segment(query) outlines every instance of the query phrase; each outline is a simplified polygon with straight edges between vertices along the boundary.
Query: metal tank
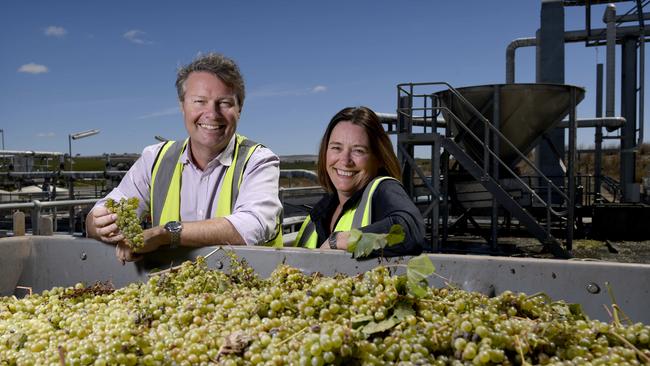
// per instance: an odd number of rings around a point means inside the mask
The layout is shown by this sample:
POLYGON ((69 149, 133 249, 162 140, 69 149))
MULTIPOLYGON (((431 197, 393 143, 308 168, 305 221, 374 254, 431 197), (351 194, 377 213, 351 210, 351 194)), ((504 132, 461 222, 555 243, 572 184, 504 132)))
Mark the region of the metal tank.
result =
MULTIPOLYGON (((603 320, 611 320, 605 306, 611 306, 611 297, 606 288, 610 286, 617 303, 632 320, 650 324, 650 265, 521 258, 463 255, 429 254, 438 274, 427 279, 432 286, 442 287, 452 283, 466 290, 477 291, 490 295, 498 294, 506 290, 529 293, 545 292, 553 299, 582 304, 587 316, 603 320)), ((146 281, 148 272, 153 268, 164 269, 200 255, 205 256, 217 247, 207 247, 193 250, 163 249, 148 255, 144 261, 123 265, 116 260, 114 247, 89 239, 66 236, 24 236, 0 239, 0 295, 24 294, 24 287, 37 292, 56 286, 71 286, 79 282, 91 283, 110 280, 117 288, 138 281, 146 281)), ((366 271, 378 265, 378 259, 359 261, 351 258, 349 254, 337 251, 324 251, 299 248, 229 247, 239 256, 243 258, 262 276, 266 277, 282 262, 310 273, 317 271, 326 275, 341 273, 352 275, 366 271)), ((223 252, 216 252, 207 259, 208 265, 216 269, 228 270, 229 262, 223 252)), ((389 262, 405 262, 409 258, 390 258, 389 262)))
MULTIPOLYGON (((520 151, 526 156, 539 141, 544 133, 555 127, 569 112, 572 106, 572 92, 575 92, 575 102, 576 106, 584 97, 585 92, 584 88, 563 84, 522 83, 518 84, 501 84, 474 86, 457 88, 456 90, 466 99, 490 122, 499 126, 499 131, 520 151), (499 95, 495 100, 495 93, 498 91, 499 95), (498 106, 493 102, 499 100, 498 106)), ((440 103, 460 119, 483 141, 485 126, 475 115, 468 106, 462 104, 449 89, 434 93, 440 103)), ((479 162, 483 156, 483 144, 470 137, 465 135, 459 137, 459 141, 472 156, 479 162)), ((507 164, 511 166, 515 165, 520 157, 511 146, 501 141, 499 145, 499 156, 507 164)), ((450 125, 455 136, 463 131, 456 120, 450 117, 448 112, 442 112, 445 119, 450 125)))

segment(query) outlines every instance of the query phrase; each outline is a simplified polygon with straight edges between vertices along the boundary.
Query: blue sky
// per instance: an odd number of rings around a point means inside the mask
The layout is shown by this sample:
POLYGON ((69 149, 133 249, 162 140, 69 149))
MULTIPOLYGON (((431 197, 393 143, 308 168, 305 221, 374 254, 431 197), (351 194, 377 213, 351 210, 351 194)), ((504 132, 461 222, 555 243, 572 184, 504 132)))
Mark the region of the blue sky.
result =
MULTIPOLYGON (((0 128, 4 130, 5 149, 68 152, 68 134, 96 128, 102 131, 97 135, 72 142, 73 154, 139 153, 144 146, 155 143, 155 134, 176 140, 185 136, 174 87, 176 68, 191 61, 200 52, 217 51, 237 60, 244 75, 248 92, 238 131, 268 146, 279 155, 316 153, 321 134, 330 118, 344 106, 366 105, 379 112, 395 113, 396 84, 406 82, 446 81, 457 87, 505 82, 505 48, 515 38, 533 37, 539 25, 541 0, 406 1, 365 0, 291 1, 158 1, 146 0, 80 1, 4 1, 0 7, 0 128)), ((605 48, 586 48, 583 43, 566 44, 566 83, 587 87, 587 94, 578 111, 579 117, 594 117, 596 62, 605 62, 605 48)), ((534 47, 517 50, 516 82, 535 82, 534 47)), ((566 30, 584 29, 584 7, 566 8, 566 30)), ((603 6, 592 7, 594 27, 602 27, 603 6)), ((592 129, 579 132, 581 145, 593 144, 592 129)), ((623 13, 633 3, 618 3, 618 13, 623 13)))

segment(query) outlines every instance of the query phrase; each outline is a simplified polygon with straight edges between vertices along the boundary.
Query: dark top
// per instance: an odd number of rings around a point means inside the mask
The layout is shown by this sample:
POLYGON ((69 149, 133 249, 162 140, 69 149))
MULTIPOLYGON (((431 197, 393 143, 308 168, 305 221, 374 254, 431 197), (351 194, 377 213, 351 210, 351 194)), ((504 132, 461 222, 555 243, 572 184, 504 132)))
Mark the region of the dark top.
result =
MULTIPOLYGON (((403 243, 384 248, 383 257, 407 255, 417 255, 422 252, 424 244, 424 221, 420 212, 399 182, 391 178, 380 182, 372 195, 372 222, 368 225, 358 229, 363 232, 387 234, 393 224, 399 224, 403 227, 405 234, 405 239, 403 243)), ((324 196, 312 209, 310 213, 311 218, 314 223, 316 232, 318 236, 317 246, 323 243, 331 234, 329 227, 329 222, 339 202, 337 193, 332 193, 324 196)), ((355 193, 344 205, 342 213, 358 204, 363 194, 365 187, 355 193)), ((369 257, 375 257, 383 254, 376 250, 369 257)))

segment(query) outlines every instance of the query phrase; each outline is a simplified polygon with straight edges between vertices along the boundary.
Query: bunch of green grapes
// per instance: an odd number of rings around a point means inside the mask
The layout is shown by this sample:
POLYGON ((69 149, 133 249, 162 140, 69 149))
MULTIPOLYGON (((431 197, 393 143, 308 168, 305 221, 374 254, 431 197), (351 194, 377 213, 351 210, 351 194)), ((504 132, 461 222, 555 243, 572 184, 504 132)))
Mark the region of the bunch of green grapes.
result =
POLYGON ((282 264, 265 280, 247 271, 242 275, 243 261, 233 264, 229 274, 208 268, 205 259, 199 258, 195 263, 187 262, 178 268, 153 275, 146 283, 134 283, 119 289, 107 285, 59 287, 23 298, 0 297, 0 365, 223 365, 227 366, 280 365, 509 365, 641 365, 650 363, 650 326, 639 323, 603 322, 586 318, 561 301, 552 302, 543 297, 508 291, 492 298, 453 287, 427 288, 425 296, 416 298, 408 293, 401 276, 392 275, 386 267, 378 267, 361 275, 328 277, 316 273, 311 275, 282 264))
POLYGON ((137 210, 139 202, 138 198, 132 197, 127 199, 123 198, 118 202, 110 198, 106 201, 105 206, 109 211, 109 212, 117 214, 117 218, 116 223, 120 231, 125 237, 130 247, 135 250, 143 247, 144 243, 143 230, 141 225, 141 221, 137 214, 137 210))

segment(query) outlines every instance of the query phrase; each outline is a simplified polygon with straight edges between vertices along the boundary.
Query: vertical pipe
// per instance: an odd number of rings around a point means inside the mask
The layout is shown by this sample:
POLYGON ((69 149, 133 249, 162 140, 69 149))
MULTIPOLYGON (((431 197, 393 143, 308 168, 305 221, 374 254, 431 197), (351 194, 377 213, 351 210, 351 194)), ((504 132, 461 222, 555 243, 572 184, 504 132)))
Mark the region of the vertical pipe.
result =
MULTIPOLYGON (((537 59, 537 74, 536 83, 548 83, 565 84, 565 44, 564 5, 562 0, 543 0, 541 6, 540 28, 537 34, 538 38, 536 51, 537 59)), ((561 164, 565 154, 565 133, 563 129, 554 129, 545 134, 548 138, 541 141, 536 150, 536 159, 537 165, 545 176, 550 177, 557 186, 563 185, 565 172, 561 164)), ((552 200, 558 203, 562 200, 559 196, 555 195, 552 200)))
POLYGON ((71 146, 72 136, 69 134, 69 167, 68 171, 72 171, 72 163, 71 146))
POLYGON ((638 202, 639 198, 638 186, 636 186, 635 181, 636 154, 635 149, 637 140, 636 137, 636 119, 637 77, 636 73, 637 69, 637 46, 635 37, 627 37, 622 40, 621 63, 621 116, 625 118, 626 122, 621 131, 621 145, 620 154, 621 158, 620 173, 620 179, 622 191, 622 200, 625 202, 638 202))
MULTIPOLYGON (((602 143, 603 137, 602 126, 596 126, 595 139, 594 168, 594 176, 595 180, 594 184, 595 200, 600 201, 601 199, 602 173, 602 143)), ((603 93, 603 63, 597 64, 596 99, 596 109, 595 114, 597 118, 602 118, 603 109, 602 101, 603 93)))
POLYGON ((639 92, 639 111, 638 117, 639 131, 637 147, 643 145, 644 135, 644 104, 645 106, 644 95, 645 63, 645 39, 644 28, 642 25, 641 30, 641 34, 642 34, 639 38, 639 92))
POLYGON ((614 4, 608 4, 604 16, 604 22, 607 24, 606 41, 606 108, 605 113, 606 117, 613 117, 615 113, 615 68, 616 36, 616 8, 614 4))

